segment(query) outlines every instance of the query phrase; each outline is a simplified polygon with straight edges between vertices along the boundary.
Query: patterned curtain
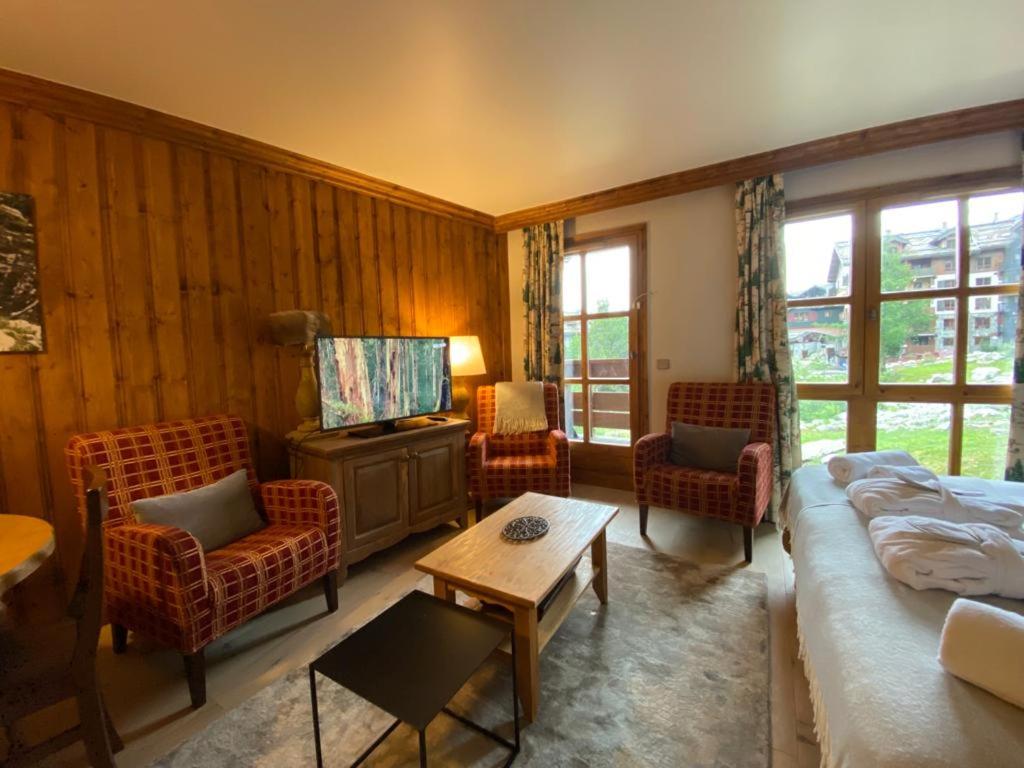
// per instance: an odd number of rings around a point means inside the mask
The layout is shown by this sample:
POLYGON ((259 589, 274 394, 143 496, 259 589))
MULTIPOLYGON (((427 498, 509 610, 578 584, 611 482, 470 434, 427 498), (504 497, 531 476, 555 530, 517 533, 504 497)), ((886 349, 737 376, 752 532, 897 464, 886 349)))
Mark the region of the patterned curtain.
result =
MULTIPOLYGON (((1018 293, 1018 305, 1013 384, 1013 399, 1005 476, 1006 480, 1024 482, 1024 271, 1022 271, 1018 293)), ((1024 175, 1024 144, 1022 144, 1022 175, 1024 175)), ((1022 242, 1021 264, 1024 268, 1024 242, 1022 242)))
POLYGON ((783 228, 785 220, 785 206, 782 176, 776 175, 743 181, 737 185, 735 210, 738 254, 738 296, 736 322, 736 342, 737 352, 735 373, 737 381, 769 381, 775 386, 777 399, 777 426, 774 449, 774 481, 770 513, 775 520, 792 471, 801 465, 799 417, 787 334, 783 228))
POLYGON ((563 221, 523 228, 524 244, 523 298, 526 319, 524 369, 527 381, 543 381, 561 385, 563 356, 561 280, 563 264, 563 221))

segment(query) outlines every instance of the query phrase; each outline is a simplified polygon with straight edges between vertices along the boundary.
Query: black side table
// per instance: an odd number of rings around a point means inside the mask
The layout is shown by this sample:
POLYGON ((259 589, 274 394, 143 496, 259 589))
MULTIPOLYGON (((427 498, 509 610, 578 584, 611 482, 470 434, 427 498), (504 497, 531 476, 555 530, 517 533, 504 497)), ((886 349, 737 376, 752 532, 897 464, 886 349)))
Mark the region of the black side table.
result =
POLYGON ((415 590, 312 662, 309 671, 317 766, 323 768, 316 686, 316 673, 322 674, 397 718, 351 766, 359 766, 403 721, 419 732, 420 766, 427 766, 426 728, 436 715, 443 712, 511 750, 506 767, 511 765, 520 750, 519 710, 514 667, 512 671, 512 690, 514 725, 514 743, 449 709, 447 704, 480 665, 508 636, 511 640, 513 668, 515 656, 515 637, 509 624, 415 590))

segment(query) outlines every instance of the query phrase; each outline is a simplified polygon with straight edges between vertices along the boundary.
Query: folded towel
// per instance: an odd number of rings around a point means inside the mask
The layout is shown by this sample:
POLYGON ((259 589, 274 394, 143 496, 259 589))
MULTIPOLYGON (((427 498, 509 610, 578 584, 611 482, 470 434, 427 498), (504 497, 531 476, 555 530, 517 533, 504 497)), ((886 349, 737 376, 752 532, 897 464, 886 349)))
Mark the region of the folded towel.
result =
POLYGON ((881 563, 893 577, 917 590, 937 588, 963 595, 997 594, 1006 597, 1024 599, 1024 543, 1012 539, 1001 529, 986 524, 957 524, 925 517, 909 516, 905 517, 880 517, 870 521, 868 528, 873 547, 881 563))
POLYGON ((1024 539, 1024 505, 1005 496, 993 497, 980 495, 981 489, 968 486, 953 490, 958 487, 948 479, 941 480, 924 467, 905 468, 889 467, 889 477, 870 477, 850 483, 846 489, 847 495, 857 510, 868 517, 917 515, 958 523, 986 523, 1004 529, 1010 537, 1024 539))
POLYGON ((1024 707, 1024 616, 971 600, 957 599, 951 607, 942 630, 938 659, 946 671, 995 695, 1019 707, 1024 707))
POLYGON ((866 477, 871 467, 878 465, 895 465, 910 466, 920 464, 915 458, 905 451, 893 450, 889 451, 881 451, 853 453, 832 457, 828 463, 828 471, 837 482, 844 484, 866 477))
POLYGON ((494 428, 494 432, 500 434, 515 434, 548 430, 544 396, 544 384, 540 382, 514 383, 508 382, 500 382, 495 385, 495 404, 496 408, 494 428))

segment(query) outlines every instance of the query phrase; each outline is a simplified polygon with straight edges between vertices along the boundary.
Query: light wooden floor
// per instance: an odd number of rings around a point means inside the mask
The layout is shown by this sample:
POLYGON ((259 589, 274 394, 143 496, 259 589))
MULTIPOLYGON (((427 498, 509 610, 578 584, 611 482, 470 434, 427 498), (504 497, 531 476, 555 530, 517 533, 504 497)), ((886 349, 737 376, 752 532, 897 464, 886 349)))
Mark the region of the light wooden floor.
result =
MULTIPOLYGON (((338 637, 366 621, 422 581, 429 591, 429 584, 411 565, 419 557, 458 532, 454 527, 445 527, 410 539, 353 567, 340 591, 340 611, 328 617, 319 585, 311 586, 281 605, 229 634, 208 649, 208 703, 198 711, 191 710, 179 656, 132 637, 126 655, 115 657, 111 652, 109 630, 104 630, 98 655, 99 671, 113 719, 127 746, 117 759, 122 768, 148 764, 285 673, 310 661, 331 637, 338 637)), ((807 685, 797 653, 792 565, 773 526, 764 525, 756 532, 753 568, 766 574, 771 631, 773 765, 777 768, 811 768, 820 764, 807 685)), ((573 496, 618 505, 621 511, 608 530, 611 542, 647 547, 698 563, 736 563, 742 561, 742 539, 739 527, 651 508, 647 541, 638 536, 638 513, 631 493, 576 484, 573 496)), ((85 766, 84 752, 76 745, 48 762, 48 766, 85 766)), ((614 561, 610 575, 610 599, 614 600, 614 561)))

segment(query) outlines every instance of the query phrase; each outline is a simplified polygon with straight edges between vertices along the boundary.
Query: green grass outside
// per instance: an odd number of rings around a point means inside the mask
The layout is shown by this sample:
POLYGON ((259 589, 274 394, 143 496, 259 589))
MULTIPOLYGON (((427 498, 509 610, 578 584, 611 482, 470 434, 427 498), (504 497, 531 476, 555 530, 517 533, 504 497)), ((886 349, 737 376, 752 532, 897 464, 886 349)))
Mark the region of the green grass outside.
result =
MULTIPOLYGON (((965 412, 961 474, 994 479, 1002 479, 1009 428, 1009 406, 967 406, 965 412)), ((922 418, 920 426, 889 428, 880 427, 877 442, 878 450, 893 449, 907 450, 924 465, 941 474, 948 474, 949 445, 950 433, 944 424, 934 423, 935 419, 922 418)), ((846 434, 844 414, 847 406, 843 402, 805 400, 800 402, 802 440, 804 447, 813 448, 814 444, 835 446, 845 444, 846 434)), ((823 456, 815 456, 813 451, 808 451, 804 463, 820 463, 823 456)), ((827 453, 843 452, 833 447, 827 453)))

